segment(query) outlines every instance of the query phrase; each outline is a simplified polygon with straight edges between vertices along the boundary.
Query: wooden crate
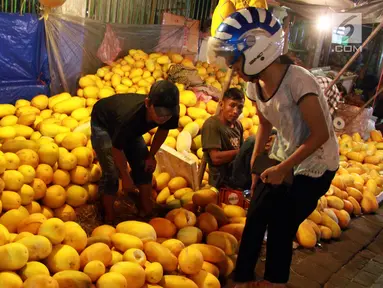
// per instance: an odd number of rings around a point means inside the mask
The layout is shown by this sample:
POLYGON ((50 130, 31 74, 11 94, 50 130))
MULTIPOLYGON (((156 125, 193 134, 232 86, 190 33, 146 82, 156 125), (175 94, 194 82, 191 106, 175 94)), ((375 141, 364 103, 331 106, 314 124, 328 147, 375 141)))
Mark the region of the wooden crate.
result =
POLYGON ((156 154, 157 165, 159 165, 160 172, 165 172, 169 173, 173 177, 181 176, 185 178, 188 182, 190 186, 193 190, 198 190, 199 188, 197 168, 197 163, 193 160, 190 159, 181 153, 168 146, 164 144, 156 154))

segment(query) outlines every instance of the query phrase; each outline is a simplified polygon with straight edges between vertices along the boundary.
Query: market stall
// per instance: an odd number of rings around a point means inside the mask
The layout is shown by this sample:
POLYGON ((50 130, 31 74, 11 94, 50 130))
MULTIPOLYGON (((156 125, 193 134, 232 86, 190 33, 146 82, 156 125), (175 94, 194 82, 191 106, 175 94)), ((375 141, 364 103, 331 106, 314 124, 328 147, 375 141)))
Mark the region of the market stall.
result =
MULTIPOLYGON (((203 171, 201 184, 198 175, 203 157, 200 131, 204 122, 217 112, 217 100, 225 86, 245 89, 245 82, 235 73, 204 62, 195 62, 181 54, 184 30, 178 26, 138 25, 127 26, 111 25, 79 17, 51 13, 45 20, 45 26, 53 96, 38 91, 34 97, 26 97, 0 105, 0 195, 0 282, 6 287, 117 287, 156 287, 173 288, 222 287, 218 279, 227 278, 234 270, 238 248, 246 221, 246 204, 242 191, 229 191, 226 198, 207 183, 209 170, 203 171), (175 76, 171 70, 176 65, 187 67, 192 75, 201 81, 191 86, 190 81, 176 83, 180 93, 180 117, 178 129, 171 130, 157 157, 158 165, 154 175, 152 196, 163 215, 146 222, 124 218, 116 227, 102 224, 97 214, 98 200, 98 183, 102 172, 91 145, 89 121, 93 105, 99 100, 120 93, 148 93, 152 84, 159 80, 175 76), (230 199, 231 192, 237 195, 230 199)), ((376 212, 383 194, 383 135, 371 128, 365 139, 358 133, 340 135, 340 168, 327 194, 320 199, 316 208, 300 227, 297 234, 297 240, 304 248, 313 248, 318 242, 338 239, 353 217, 376 212)), ((247 98, 241 119, 245 138, 257 134, 259 122, 255 107, 247 98)), ((154 129, 143 136, 147 146, 152 145, 154 129)))

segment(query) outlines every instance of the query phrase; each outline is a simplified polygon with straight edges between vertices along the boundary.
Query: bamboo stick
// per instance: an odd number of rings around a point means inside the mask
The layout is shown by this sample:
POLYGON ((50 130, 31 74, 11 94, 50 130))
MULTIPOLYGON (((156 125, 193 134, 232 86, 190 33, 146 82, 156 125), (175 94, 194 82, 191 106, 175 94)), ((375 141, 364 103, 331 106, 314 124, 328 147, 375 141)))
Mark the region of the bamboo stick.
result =
POLYGON ((383 21, 381 21, 381 22, 374 30, 364 42, 357 50, 355 53, 349 60, 337 75, 332 81, 326 89, 325 91, 325 95, 327 95, 328 92, 332 87, 340 78, 349 67, 356 59, 360 54, 361 52, 367 45, 379 32, 382 29, 383 25, 383 21))

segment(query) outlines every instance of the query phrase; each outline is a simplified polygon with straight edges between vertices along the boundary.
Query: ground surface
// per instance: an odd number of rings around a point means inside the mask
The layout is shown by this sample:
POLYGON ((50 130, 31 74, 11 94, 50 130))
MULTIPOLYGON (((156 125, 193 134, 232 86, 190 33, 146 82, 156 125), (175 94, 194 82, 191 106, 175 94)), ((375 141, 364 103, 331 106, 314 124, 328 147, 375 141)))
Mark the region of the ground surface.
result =
MULTIPOLYGON (((322 243, 321 247, 318 247, 313 250, 301 249, 295 250, 291 267, 290 283, 287 285, 292 288, 317 288, 321 287, 330 288, 344 287, 349 288, 360 288, 369 287, 374 288, 383 287, 383 205, 376 214, 363 216, 352 220, 349 228, 343 232, 340 240, 327 243, 322 243)), ((256 274, 262 277, 264 269, 264 258, 261 258, 256 269, 256 274)))

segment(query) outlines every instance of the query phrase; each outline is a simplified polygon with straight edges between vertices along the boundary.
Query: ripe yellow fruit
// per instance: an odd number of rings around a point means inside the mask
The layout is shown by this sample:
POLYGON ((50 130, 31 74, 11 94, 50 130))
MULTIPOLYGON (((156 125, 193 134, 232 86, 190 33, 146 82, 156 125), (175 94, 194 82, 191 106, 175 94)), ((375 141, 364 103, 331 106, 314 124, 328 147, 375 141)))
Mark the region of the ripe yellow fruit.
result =
POLYGON ((5 162, 6 160, 5 166, 6 170, 17 170, 20 165, 20 160, 18 156, 14 153, 8 152, 4 154, 5 162))
POLYGON ((36 173, 34 168, 32 166, 28 165, 22 165, 18 167, 18 171, 24 176, 24 182, 25 184, 29 184, 33 182, 36 173))
POLYGON ((59 148, 57 144, 53 143, 48 143, 50 144, 44 144, 39 147, 38 154, 40 163, 47 164, 51 166, 53 166, 57 161, 59 157, 59 148))
POLYGON ((86 146, 87 142, 87 138, 83 133, 77 132, 70 132, 62 141, 61 143, 62 147, 63 147, 69 150, 72 150, 77 147, 86 146))
POLYGON ((36 178, 32 181, 31 185, 34 190, 35 194, 34 195, 34 200, 38 200, 43 198, 45 196, 47 188, 46 184, 40 179, 36 178))
POLYGON ((14 127, 12 126, 8 126, 6 127, 0 127, 0 138, 5 139, 12 139, 16 137, 16 131, 14 127))
POLYGON ((187 107, 191 107, 195 106, 197 102, 197 98, 194 92, 189 90, 185 90, 185 91, 180 92, 180 103, 184 104, 187 107))
POLYGON ((25 206, 25 207, 27 210, 29 214, 40 213, 41 213, 41 207, 39 203, 35 201, 32 201, 31 203, 25 206))
POLYGON ((21 205, 21 198, 19 194, 15 192, 9 191, 3 191, 2 195, 1 193, 1 197, 2 207, 4 211, 6 211, 14 209, 18 209, 21 205))
POLYGON ((184 127, 188 125, 188 124, 193 122, 192 118, 191 118, 188 116, 183 116, 179 118, 179 126, 184 127))
POLYGON ((122 274, 115 272, 108 272, 100 277, 97 282, 97 288, 107 288, 111 287, 118 288, 127 288, 128 284, 126 278, 122 274))
POLYGON ((23 149, 19 151, 15 154, 19 157, 20 161, 20 165, 29 165, 35 168, 37 167, 39 163, 39 159, 38 154, 34 151, 30 149, 23 149))
POLYGON ((75 221, 76 219, 76 213, 72 206, 65 204, 64 205, 56 209, 54 209, 54 216, 64 221, 75 221))
POLYGON ((139 264, 130 262, 119 262, 111 267, 110 272, 116 272, 122 274, 125 278, 129 286, 127 287, 132 288, 141 288, 145 283, 145 272, 144 270, 139 264))
POLYGON ((25 232, 29 232, 33 234, 37 234, 38 230, 42 223, 46 221, 47 220, 45 216, 40 213, 33 213, 21 221, 17 226, 17 231, 18 233, 25 232))
POLYGON ((46 206, 53 209, 58 208, 64 205, 66 198, 66 193, 65 189, 61 186, 57 185, 51 185, 46 191, 46 193, 42 201, 46 206))
POLYGON ((163 276, 163 268, 161 264, 157 262, 153 262, 148 265, 147 266, 145 269, 145 275, 147 283, 156 284, 160 282, 163 276))
POLYGON ((79 185, 84 185, 89 182, 89 173, 87 169, 81 166, 76 166, 75 168, 70 171, 71 181, 73 183, 79 185))
POLYGON ((21 205, 26 206, 24 205, 29 205, 34 199, 35 192, 34 191, 32 187, 26 184, 24 184, 21 188, 19 192, 19 194, 21 198, 21 205))
POLYGON ((185 273, 186 274, 195 274, 202 270, 203 262, 203 257, 201 252, 197 249, 193 247, 185 247, 181 252, 178 257, 179 264, 181 271, 185 273))
POLYGON ((98 189, 98 185, 89 183, 83 186, 87 191, 88 193, 88 201, 92 202, 97 200, 99 198, 98 189))
POLYGON ((90 149, 86 147, 77 147, 70 152, 77 157, 77 165, 85 167, 89 167, 93 162, 94 157, 93 156, 93 151, 90 149))
POLYGON ((42 214, 48 219, 49 219, 54 217, 54 213, 52 209, 48 207, 44 206, 41 206, 41 214, 42 214))
POLYGON ((24 176, 19 171, 15 170, 7 170, 3 173, 2 178, 5 183, 5 190, 15 191, 19 191, 22 186, 24 183, 24 176))
POLYGON ((69 172, 64 170, 58 169, 53 173, 53 184, 58 185, 65 187, 69 185, 70 183, 70 176, 69 172))
POLYGON ((49 239, 52 244, 55 245, 59 244, 64 240, 65 236, 65 229, 64 222, 61 220, 57 218, 53 218, 46 220, 40 227, 38 233, 38 235, 44 236, 49 239))
POLYGON ((163 173, 161 173, 156 177, 157 189, 159 191, 163 190, 168 184, 171 178, 170 174, 165 172, 163 173))
POLYGON ((52 182, 53 178, 53 170, 51 166, 47 164, 39 164, 36 170, 36 178, 40 179, 47 185, 48 185, 52 182))
POLYGON ((74 222, 70 221, 64 223, 66 232, 65 237, 62 243, 68 245, 72 247, 79 253, 81 253, 85 248, 87 244, 87 235, 80 225, 74 222))
POLYGON ((19 272, 20 275, 22 280, 25 281, 30 278, 37 275, 43 275, 50 276, 48 268, 43 264, 39 262, 35 261, 31 261, 33 262, 28 262, 19 272))
POLYGON ((92 165, 88 168, 89 176, 89 181, 92 183, 94 183, 99 181, 102 175, 101 166, 100 168, 99 164, 90 164, 92 165))
POLYGON ((29 216, 29 215, 28 211, 23 207, 18 208, 20 209, 15 209, 8 211, 1 216, 0 219, 0 224, 4 225, 10 233, 14 233, 17 232, 17 227, 21 221, 22 221, 29 216))
POLYGON ((18 117, 14 115, 10 115, 3 117, 0 121, 0 125, 1 127, 12 126, 16 124, 17 124, 18 120, 18 117))
POLYGON ((0 155, 0 174, 3 174, 6 169, 7 162, 4 156, 4 154, 0 155))
POLYGON ((58 283, 55 279, 48 275, 34 275, 26 280, 23 284, 23 287, 26 288, 44 287, 45 288, 59 288, 59 284, 58 283))
POLYGON ((22 280, 16 273, 12 272, 0 272, 0 285, 1 287, 18 288, 25 287, 24 285, 23 287, 23 282, 22 280))
POLYGON ((80 269, 80 257, 77 251, 72 247, 68 245, 60 245, 53 247, 52 251, 46 260, 47 267, 48 267, 51 273, 56 273, 61 271, 70 270, 75 270, 75 271, 80 269))
POLYGON ((60 153, 59 156, 58 166, 60 169, 68 171, 73 169, 75 168, 77 164, 77 160, 76 156, 71 153, 67 152, 65 153, 60 153))
POLYGON ((67 189, 66 194, 67 192, 66 203, 73 207, 78 207, 85 204, 86 203, 88 199, 88 195, 87 191, 83 187, 76 185, 70 185, 67 189))
POLYGON ((85 265, 83 272, 89 276, 92 281, 92 282, 96 282, 104 273, 105 275, 105 268, 104 263, 98 260, 94 260, 85 265))

